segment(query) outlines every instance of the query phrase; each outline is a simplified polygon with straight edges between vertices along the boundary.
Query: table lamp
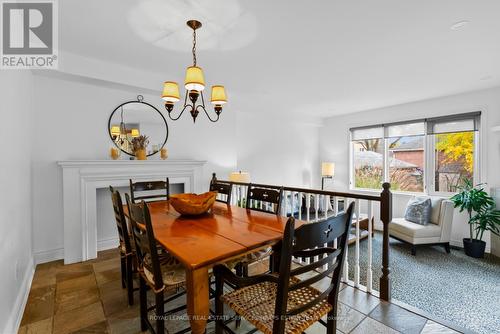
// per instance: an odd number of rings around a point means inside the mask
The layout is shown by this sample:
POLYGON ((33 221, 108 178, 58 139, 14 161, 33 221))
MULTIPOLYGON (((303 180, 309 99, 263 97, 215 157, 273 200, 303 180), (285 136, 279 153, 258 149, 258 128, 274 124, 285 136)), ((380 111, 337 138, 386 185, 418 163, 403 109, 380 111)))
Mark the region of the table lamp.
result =
POLYGON ((322 162, 321 169, 322 180, 321 189, 324 190, 324 180, 327 179, 332 179, 334 175, 335 165, 333 162, 322 162))
POLYGON ((248 172, 244 172, 240 171, 238 172, 234 172, 230 173, 229 178, 229 180, 232 182, 245 183, 250 183, 250 175, 248 172))

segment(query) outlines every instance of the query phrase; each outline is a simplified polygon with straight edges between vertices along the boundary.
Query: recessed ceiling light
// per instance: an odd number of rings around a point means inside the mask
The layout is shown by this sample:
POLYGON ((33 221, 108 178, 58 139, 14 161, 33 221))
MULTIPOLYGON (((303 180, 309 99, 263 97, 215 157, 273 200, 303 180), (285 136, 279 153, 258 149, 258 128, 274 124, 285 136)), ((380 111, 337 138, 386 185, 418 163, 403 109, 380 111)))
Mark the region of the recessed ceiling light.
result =
POLYGON ((459 21, 451 25, 450 29, 453 30, 457 30, 461 29, 470 23, 470 22, 466 20, 461 20, 463 21, 459 21))

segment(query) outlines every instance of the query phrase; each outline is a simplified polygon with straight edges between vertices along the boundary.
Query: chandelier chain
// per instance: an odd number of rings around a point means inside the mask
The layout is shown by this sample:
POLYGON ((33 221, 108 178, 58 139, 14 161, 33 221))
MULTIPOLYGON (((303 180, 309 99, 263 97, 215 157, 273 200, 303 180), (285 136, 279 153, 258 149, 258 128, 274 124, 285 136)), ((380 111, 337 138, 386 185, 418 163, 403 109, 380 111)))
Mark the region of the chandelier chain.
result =
POLYGON ((192 49, 193 57, 193 66, 196 66, 197 62, 196 55, 196 31, 197 30, 193 29, 193 45, 192 49))

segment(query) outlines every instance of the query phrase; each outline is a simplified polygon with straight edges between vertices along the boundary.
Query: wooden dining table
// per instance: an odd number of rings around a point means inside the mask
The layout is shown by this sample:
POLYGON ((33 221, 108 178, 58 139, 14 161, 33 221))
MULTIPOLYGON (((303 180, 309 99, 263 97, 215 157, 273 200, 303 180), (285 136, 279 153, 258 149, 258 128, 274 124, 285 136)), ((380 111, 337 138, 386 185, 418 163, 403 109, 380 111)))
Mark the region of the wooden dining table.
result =
MULTIPOLYGON (((209 270, 215 265, 267 247, 275 243, 282 238, 287 218, 279 215, 242 208, 222 203, 216 202, 210 212, 199 216, 182 216, 166 201, 148 202, 154 232, 156 240, 185 266, 186 272, 187 308, 192 334, 204 333, 209 314, 209 270)), ((296 219, 295 227, 306 223, 296 219)), ((125 205, 125 212, 128 211, 125 205)))

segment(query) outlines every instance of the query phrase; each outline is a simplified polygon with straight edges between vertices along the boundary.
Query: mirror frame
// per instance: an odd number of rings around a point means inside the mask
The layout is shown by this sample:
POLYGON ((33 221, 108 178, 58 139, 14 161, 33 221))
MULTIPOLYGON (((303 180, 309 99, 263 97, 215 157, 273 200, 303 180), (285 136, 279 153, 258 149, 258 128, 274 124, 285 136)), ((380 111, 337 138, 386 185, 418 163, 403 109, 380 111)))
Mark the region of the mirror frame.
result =
POLYGON ((117 144, 113 139, 111 132, 111 121, 114 114, 124 106, 128 104, 137 103, 143 104, 148 106, 156 111, 161 117, 165 125, 166 131, 165 139, 159 150, 153 153, 147 155, 148 157, 157 154, 165 145, 168 139, 169 131, 168 125, 166 119, 162 113, 154 106, 149 103, 145 102, 142 95, 138 95, 136 100, 131 100, 123 103, 117 106, 113 111, 109 117, 108 122, 108 133, 109 137, 115 146, 120 149, 120 151, 130 156, 134 157, 135 155, 124 150, 119 146, 117 144))

